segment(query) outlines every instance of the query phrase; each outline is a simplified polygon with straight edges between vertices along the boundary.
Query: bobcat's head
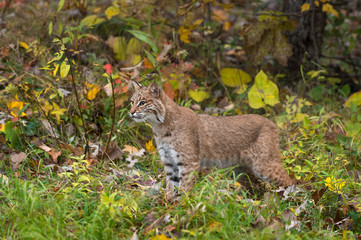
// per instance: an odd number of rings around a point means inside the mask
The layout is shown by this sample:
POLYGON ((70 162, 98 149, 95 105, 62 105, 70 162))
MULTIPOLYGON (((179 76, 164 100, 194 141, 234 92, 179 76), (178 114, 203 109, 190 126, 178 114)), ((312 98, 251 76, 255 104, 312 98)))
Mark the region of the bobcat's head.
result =
POLYGON ((152 124, 164 123, 165 113, 165 108, 161 100, 162 91, 157 84, 153 83, 147 87, 141 86, 136 85, 136 90, 131 99, 131 109, 129 115, 134 121, 139 122, 143 122, 147 121, 152 124))

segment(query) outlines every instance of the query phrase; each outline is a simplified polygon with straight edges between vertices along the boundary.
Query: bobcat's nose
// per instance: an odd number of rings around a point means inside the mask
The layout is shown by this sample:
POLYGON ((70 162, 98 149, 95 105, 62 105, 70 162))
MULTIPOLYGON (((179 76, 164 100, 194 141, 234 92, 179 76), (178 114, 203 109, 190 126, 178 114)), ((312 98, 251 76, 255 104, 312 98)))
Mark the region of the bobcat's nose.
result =
POLYGON ((131 108, 129 112, 130 116, 131 116, 136 112, 136 108, 134 107, 132 108, 131 108))

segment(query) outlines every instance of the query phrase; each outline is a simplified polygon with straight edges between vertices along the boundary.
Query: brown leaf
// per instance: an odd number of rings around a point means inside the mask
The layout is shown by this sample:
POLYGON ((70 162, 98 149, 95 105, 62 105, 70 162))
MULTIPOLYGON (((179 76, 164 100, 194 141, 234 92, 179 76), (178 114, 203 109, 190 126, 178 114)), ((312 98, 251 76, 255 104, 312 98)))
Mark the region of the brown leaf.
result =
POLYGON ((54 129, 49 122, 50 121, 45 120, 41 120, 45 128, 51 136, 51 137, 56 138, 60 137, 59 136, 55 131, 54 129))
POLYGON ((319 190, 315 190, 317 191, 313 192, 312 197, 313 201, 314 199, 314 202, 315 206, 322 197, 326 191, 327 189, 327 187, 325 187, 319 190))
POLYGON ((13 80, 12 81, 12 82, 17 83, 26 75, 24 74, 21 75, 17 77, 13 80))
POLYGON ((65 143, 60 143, 60 147, 63 149, 70 151, 72 153, 77 157, 82 156, 84 153, 84 149, 80 147, 75 147, 69 144, 65 143))
POLYGON ((48 153, 50 154, 52 158, 54 163, 58 163, 57 159, 59 159, 57 158, 61 155, 61 151, 57 151, 53 148, 50 149, 52 150, 48 153))
POLYGON ((25 159, 26 155, 24 152, 21 152, 17 154, 16 153, 12 153, 10 157, 12 166, 14 170, 17 170, 18 169, 21 162, 25 159))
POLYGON ((43 144, 38 147, 46 152, 50 152, 51 150, 52 149, 44 144, 43 144))
POLYGON ((58 162, 57 159, 61 154, 61 151, 57 151, 53 148, 49 147, 44 144, 43 144, 38 147, 48 153, 49 153, 49 154, 52 158, 53 162, 56 163, 58 162))
POLYGON ((177 228, 173 225, 169 225, 165 227, 166 230, 170 232, 171 232, 177 228))
MULTIPOLYGON (((144 229, 144 232, 145 234, 151 230, 155 227, 161 225, 166 217, 167 214, 162 215, 160 218, 157 219, 151 224, 144 229)), ((148 215, 150 215, 150 218, 154 218, 155 213, 153 212, 152 212, 148 215)))
POLYGON ((116 159, 122 159, 123 153, 123 152, 120 148, 119 146, 115 146, 114 149, 111 150, 109 154, 105 154, 108 156, 109 160, 114 161, 116 159))

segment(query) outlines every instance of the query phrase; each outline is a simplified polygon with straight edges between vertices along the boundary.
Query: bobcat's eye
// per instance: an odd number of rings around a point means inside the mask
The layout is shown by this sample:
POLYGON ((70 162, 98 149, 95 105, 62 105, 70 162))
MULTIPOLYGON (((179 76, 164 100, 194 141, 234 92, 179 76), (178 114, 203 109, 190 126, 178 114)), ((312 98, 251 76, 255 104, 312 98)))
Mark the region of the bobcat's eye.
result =
POLYGON ((138 104, 138 106, 141 106, 145 104, 145 101, 140 101, 138 104))

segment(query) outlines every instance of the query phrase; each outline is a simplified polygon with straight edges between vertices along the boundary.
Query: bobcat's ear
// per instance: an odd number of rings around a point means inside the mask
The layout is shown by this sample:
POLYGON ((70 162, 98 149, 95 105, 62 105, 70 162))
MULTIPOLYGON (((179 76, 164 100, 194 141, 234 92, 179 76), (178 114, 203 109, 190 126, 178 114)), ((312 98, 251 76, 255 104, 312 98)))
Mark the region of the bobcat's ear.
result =
POLYGON ((159 98, 161 94, 161 90, 159 86, 155 83, 153 83, 149 85, 148 89, 154 97, 159 98))

